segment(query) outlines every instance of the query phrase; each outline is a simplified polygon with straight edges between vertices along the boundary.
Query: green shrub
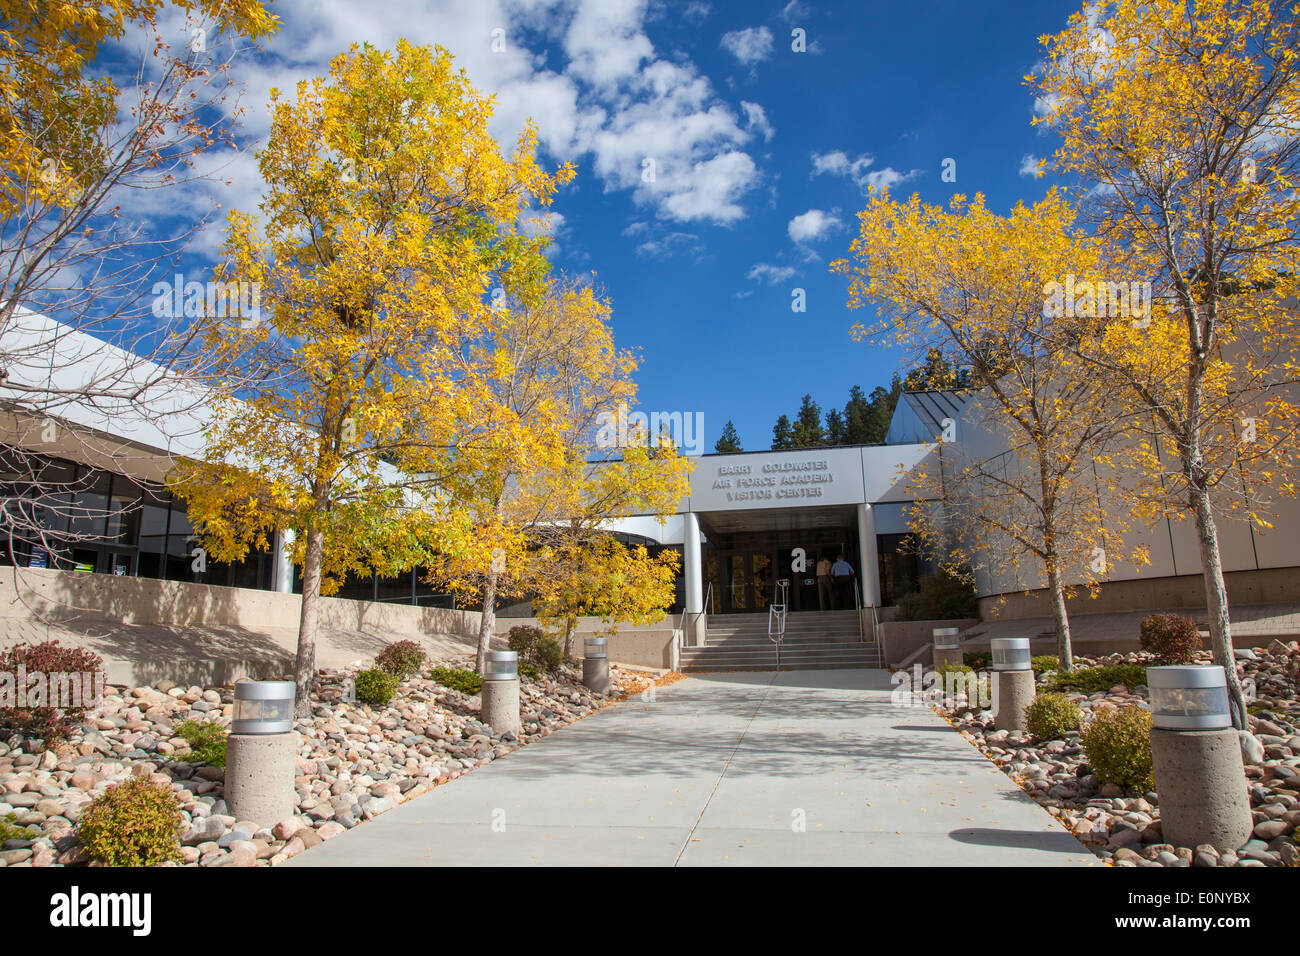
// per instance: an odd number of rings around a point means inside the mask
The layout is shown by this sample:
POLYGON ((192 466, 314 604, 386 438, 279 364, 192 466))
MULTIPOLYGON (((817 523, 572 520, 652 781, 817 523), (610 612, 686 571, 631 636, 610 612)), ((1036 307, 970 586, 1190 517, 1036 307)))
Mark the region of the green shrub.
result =
POLYGON ((401 640, 387 646, 375 657, 375 663, 380 669, 401 679, 405 679, 418 673, 426 659, 425 651, 415 642, 410 640, 401 640))
POLYGON ((1050 692, 1038 695, 1025 707, 1024 714, 1028 731, 1035 737, 1042 740, 1063 738, 1067 732, 1080 729, 1081 713, 1079 707, 1063 694, 1050 692))
POLYGON ((205 763, 220 767, 225 767, 228 732, 214 721, 196 721, 191 719, 185 721, 176 727, 175 734, 185 740, 191 747, 187 762, 205 763))
POLYGON ((969 578, 948 569, 941 569, 936 573, 923 576, 918 583, 918 589, 898 596, 897 601, 898 610, 896 621, 946 620, 976 617, 978 605, 973 584, 969 578))
POLYGON ((355 678, 355 693, 358 700, 376 707, 387 707, 402 682, 400 677, 379 668, 370 668, 359 671, 355 678))
POLYGON ((1106 691, 1116 684, 1123 684, 1131 689, 1146 682, 1146 667, 1141 664, 1113 664, 1094 667, 1079 668, 1070 673, 1059 672, 1047 682, 1046 689, 1052 691, 1073 690, 1088 694, 1106 691))
POLYGON ((78 822, 77 831, 80 841, 90 856, 110 866, 149 866, 179 859, 179 836, 182 825, 181 807, 170 785, 154 782, 147 776, 135 776, 124 782, 110 787, 83 810, 78 822))
POLYGON ((1140 642, 1143 650, 1153 655, 1158 665, 1180 665, 1192 663, 1201 647, 1201 638, 1196 624, 1192 618, 1174 614, 1152 614, 1143 619, 1140 626, 1140 642))
POLYGON ((471 670, 460 668, 448 668, 440 667, 434 669, 431 674, 432 679, 442 685, 470 696, 478 694, 481 690, 483 680, 479 674, 471 670))
POLYGON ((1059 658, 1054 655, 1037 655, 1031 657, 1031 667, 1036 675, 1040 675, 1049 671, 1056 671, 1059 667, 1059 658))
POLYGON ((0 844, 10 839, 29 840, 35 839, 41 834, 37 828, 18 826, 16 814, 10 813, 0 819, 0 844))
POLYGON ((1084 727, 1081 737, 1090 765, 1100 781, 1146 792, 1154 788, 1154 779, 1150 740, 1152 720, 1150 712, 1140 707, 1130 706, 1122 709, 1100 712, 1084 727))
POLYGON ((538 671, 553 673, 563 662, 563 650, 556 640, 548 636, 538 627, 526 625, 518 625, 511 628, 508 637, 508 647, 519 655, 519 664, 526 664, 538 671))
POLYGON ((972 651, 963 653, 963 660, 964 664, 976 670, 987 670, 991 664, 991 652, 987 651, 972 651))
MULTIPOLYGON (((103 659, 88 649, 62 646, 57 639, 35 644, 20 643, 0 652, 0 671, 17 674, 21 667, 28 673, 80 675, 99 673, 103 668, 103 659)), ((15 730, 27 736, 42 739, 47 747, 65 738, 84 718, 86 706, 59 708, 51 706, 0 707, 0 728, 15 730)), ((87 690, 84 680, 77 679, 77 693, 79 697, 87 690)), ((81 701, 94 707, 95 701, 81 701)))

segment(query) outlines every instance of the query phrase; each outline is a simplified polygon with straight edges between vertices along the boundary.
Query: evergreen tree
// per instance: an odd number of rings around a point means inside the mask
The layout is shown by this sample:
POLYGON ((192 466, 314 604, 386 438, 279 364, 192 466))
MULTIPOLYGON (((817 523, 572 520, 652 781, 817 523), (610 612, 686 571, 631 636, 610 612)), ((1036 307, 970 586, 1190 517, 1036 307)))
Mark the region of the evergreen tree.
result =
POLYGON ((779 417, 773 430, 772 450, 783 450, 795 448, 793 430, 788 417, 784 414, 779 417))
POLYGON ((813 400, 811 394, 805 394, 802 399, 801 406, 793 428, 794 448, 812 448, 819 447, 825 444, 825 434, 822 426, 820 406, 813 400))
POLYGON ((732 421, 728 420, 722 430, 721 435, 715 444, 715 451, 719 453, 731 453, 743 451, 737 431, 732 421))
POLYGON ((831 409, 826 413, 825 424, 826 444, 833 446, 838 446, 846 443, 846 430, 844 417, 838 409, 831 409))
POLYGON ((885 441, 894 412, 903 390, 903 384, 898 375, 893 374, 889 390, 879 386, 872 391, 866 429, 866 443, 879 444, 885 441))
POLYGON ((845 432, 844 443, 849 444, 866 444, 872 440, 869 436, 869 425, 873 412, 873 405, 866 397, 860 385, 851 386, 849 399, 844 408, 843 417, 845 432))

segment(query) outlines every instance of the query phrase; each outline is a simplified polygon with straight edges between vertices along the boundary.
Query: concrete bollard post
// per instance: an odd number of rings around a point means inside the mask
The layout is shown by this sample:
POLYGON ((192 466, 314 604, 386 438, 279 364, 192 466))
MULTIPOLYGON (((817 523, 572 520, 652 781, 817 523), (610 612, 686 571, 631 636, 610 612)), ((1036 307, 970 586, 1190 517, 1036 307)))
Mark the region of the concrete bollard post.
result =
POLYGON ((610 685, 609 664, 607 653, 607 638, 585 638, 584 645, 583 674, 583 684, 589 689, 600 694, 608 694, 610 685))
POLYGON ((936 645, 933 648, 933 666, 936 670, 945 665, 960 665, 964 663, 964 658, 963 653, 960 648, 943 647, 936 645))
POLYGON ((952 665, 961 665, 964 661, 959 642, 960 628, 933 628, 932 632, 933 644, 932 656, 933 666, 936 670, 947 664, 952 665))
POLYGON ((1022 731, 1027 729, 1024 710, 1036 695, 1036 683, 1031 664, 1030 643, 1028 638, 993 638, 990 642, 994 679, 992 691, 994 699, 994 724, 997 730, 1022 731))
POLYGON ((519 734, 522 726, 520 714, 520 683, 517 671, 517 653, 508 651, 488 651, 481 691, 481 721, 489 725, 496 735, 519 734))
POLYGON ((1159 798, 1163 840, 1176 846, 1190 848, 1209 843, 1221 852, 1235 851, 1249 840, 1253 826, 1238 730, 1232 727, 1225 670, 1217 665, 1174 665, 1149 667, 1146 672, 1152 707, 1151 751, 1156 788, 1159 798))
POLYGON ((1163 840, 1177 847, 1191 848, 1208 843, 1221 852, 1236 851, 1250 839, 1253 827, 1238 732, 1233 729, 1187 731, 1152 728, 1151 745, 1163 840))
POLYGON ((1006 670, 993 673, 994 723, 996 730, 1025 731, 1027 727, 1023 709, 1036 697, 1036 684, 1034 672, 1030 670, 1006 670))
POLYGON ((229 812, 239 820, 250 820, 269 827, 295 813, 294 786, 299 735, 293 730, 295 687, 292 681, 238 681, 235 686, 231 732, 227 741, 224 796, 229 812))
POLYGON ((295 814, 294 788, 298 734, 292 731, 287 733, 263 734, 231 734, 227 741, 224 797, 230 814, 238 820, 251 820, 268 827, 295 814))

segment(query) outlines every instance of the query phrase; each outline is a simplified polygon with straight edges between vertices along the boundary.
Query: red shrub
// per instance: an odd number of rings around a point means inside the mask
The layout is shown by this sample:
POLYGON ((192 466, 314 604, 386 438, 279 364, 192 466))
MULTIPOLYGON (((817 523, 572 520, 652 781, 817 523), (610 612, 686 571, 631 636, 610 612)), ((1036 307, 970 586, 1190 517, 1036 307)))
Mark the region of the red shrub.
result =
POLYGON ((1196 652, 1201 649, 1201 638, 1196 624, 1191 618, 1174 614, 1152 614, 1142 620, 1140 628, 1140 642, 1143 650, 1153 655, 1160 665, 1179 665, 1193 662, 1196 652))
MULTIPOLYGON (((19 644, 0 652, 0 702, 14 706, 0 706, 0 728, 16 730, 28 735, 44 739, 47 745, 63 738, 84 718, 88 696, 83 696, 88 690, 92 695, 97 687, 93 681, 88 689, 80 675, 100 672, 103 668, 103 658, 88 649, 62 646, 55 640, 34 644, 19 644), (28 676, 38 672, 43 675, 64 674, 69 678, 69 684, 76 678, 78 699, 83 706, 18 706, 20 689, 17 685, 20 669, 28 676)), ((25 694, 34 694, 33 684, 28 680, 25 694)), ((43 699, 53 703, 47 694, 43 699)), ((45 681, 47 690, 51 682, 45 681)))

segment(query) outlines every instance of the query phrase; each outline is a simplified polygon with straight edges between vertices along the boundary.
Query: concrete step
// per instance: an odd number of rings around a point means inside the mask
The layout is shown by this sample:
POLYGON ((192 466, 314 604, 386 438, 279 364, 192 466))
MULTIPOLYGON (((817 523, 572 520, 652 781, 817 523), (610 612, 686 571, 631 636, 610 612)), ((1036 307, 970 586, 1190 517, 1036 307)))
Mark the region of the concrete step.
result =
MULTIPOLYGON (((793 635, 786 633, 783 643, 787 646, 798 644, 814 644, 829 643, 847 645, 862 643, 857 633, 845 634, 793 635)), ((747 646, 770 645, 774 643, 765 635, 714 635, 711 631, 706 640, 706 646, 747 646)))
MULTIPOLYGON (((852 643, 822 642, 783 643, 779 660, 781 669, 875 668, 882 666, 878 645, 859 642, 852 643)), ((681 649, 679 666, 684 671, 752 670, 775 670, 777 665, 776 646, 769 642, 765 646, 760 644, 714 645, 681 649)))

